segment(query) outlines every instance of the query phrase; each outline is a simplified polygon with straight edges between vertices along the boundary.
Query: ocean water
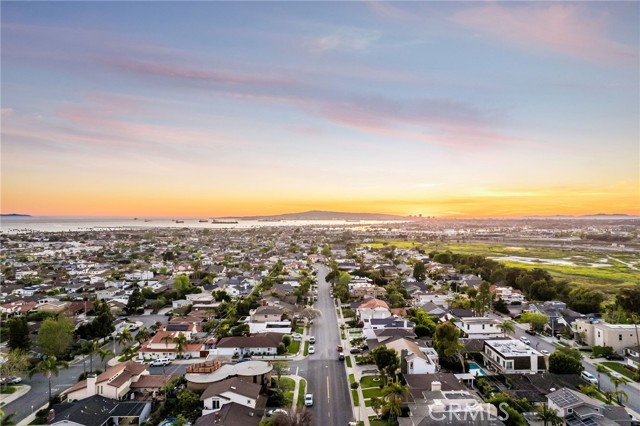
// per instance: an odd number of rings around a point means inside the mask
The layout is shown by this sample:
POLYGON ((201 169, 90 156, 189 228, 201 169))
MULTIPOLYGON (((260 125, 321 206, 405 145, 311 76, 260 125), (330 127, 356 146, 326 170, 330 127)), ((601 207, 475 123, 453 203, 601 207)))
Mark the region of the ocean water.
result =
POLYGON ((184 223, 176 223, 172 218, 139 218, 135 220, 131 218, 96 217, 1 217, 0 222, 0 231, 4 233, 14 233, 34 231, 39 232, 62 232, 96 230, 111 228, 138 229, 159 228, 185 228, 218 229, 242 229, 262 227, 285 226, 304 226, 327 227, 345 226, 356 227, 389 223, 395 223, 395 221, 361 221, 325 220, 292 220, 274 221, 240 220, 236 223, 214 223, 210 220, 201 223, 198 219, 178 219, 184 223))

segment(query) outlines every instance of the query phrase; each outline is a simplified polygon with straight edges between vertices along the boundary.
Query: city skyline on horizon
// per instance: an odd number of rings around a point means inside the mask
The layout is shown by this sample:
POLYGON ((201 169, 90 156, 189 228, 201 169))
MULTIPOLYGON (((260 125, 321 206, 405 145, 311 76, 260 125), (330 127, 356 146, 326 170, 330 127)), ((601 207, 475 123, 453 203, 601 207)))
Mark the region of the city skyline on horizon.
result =
POLYGON ((231 2, 146 3, 94 2, 2 2, 2 195, 0 211, 38 216, 207 217, 270 215, 315 210, 465 218, 608 214, 640 215, 640 52, 637 2, 576 3, 436 2, 422 3, 364 1, 351 3, 231 2))

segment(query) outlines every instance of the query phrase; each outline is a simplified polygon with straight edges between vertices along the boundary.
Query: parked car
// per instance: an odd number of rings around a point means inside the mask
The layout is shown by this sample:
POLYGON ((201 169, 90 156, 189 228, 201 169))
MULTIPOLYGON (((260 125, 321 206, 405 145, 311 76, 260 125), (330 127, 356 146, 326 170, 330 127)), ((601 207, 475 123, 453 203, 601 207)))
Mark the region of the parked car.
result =
POLYGON ((291 336, 293 340, 302 340, 302 335, 298 333, 292 333, 291 336))
POLYGON ((5 384, 17 384, 22 382, 22 378, 21 377, 13 376, 11 377, 6 377, 0 378, 0 384, 4 385, 5 384))
POLYGON ((613 353, 613 354, 606 355, 605 357, 607 360, 624 361, 625 357, 624 356, 617 353, 613 353))
POLYGON ((357 348, 353 348, 349 350, 351 354, 356 354, 361 353, 361 349, 357 348))
POLYGON ((316 340, 315 336, 311 336, 309 339, 309 341, 311 344, 315 344, 316 342, 316 340))
POLYGON ((309 406, 307 407, 313 406, 313 394, 311 393, 307 393, 305 396, 305 406, 309 406))
POLYGON ((266 412, 267 417, 270 417, 282 414, 284 414, 285 415, 289 413, 286 410, 278 408, 274 409, 271 409, 266 412))
POLYGON ((337 347, 337 351, 340 352, 344 351, 343 350, 343 346, 342 345, 338 345, 337 347))
POLYGON ((166 366, 171 364, 171 360, 168 358, 159 358, 154 360, 149 364, 152 366, 166 366))
POLYGON ((542 349, 544 350, 540 350, 540 352, 544 355, 550 355, 550 352, 546 350, 542 349))
POLYGON ((342 361, 345 359, 344 353, 340 352, 338 358, 341 362, 342 361))
POLYGON ((525 333, 529 334, 530 335, 534 335, 534 337, 537 333, 534 330, 528 329, 524 331, 526 332, 525 333))
POLYGON ((529 339, 523 336, 521 338, 520 336, 520 341, 525 344, 528 345, 530 345, 531 344, 529 339))
POLYGON ((310 354, 314 354, 315 352, 315 347, 313 346, 309 346, 308 353, 310 354))
POLYGON ((581 378, 585 380, 590 383, 598 385, 598 381, 597 378, 590 373, 586 371, 583 371, 581 374, 581 378))

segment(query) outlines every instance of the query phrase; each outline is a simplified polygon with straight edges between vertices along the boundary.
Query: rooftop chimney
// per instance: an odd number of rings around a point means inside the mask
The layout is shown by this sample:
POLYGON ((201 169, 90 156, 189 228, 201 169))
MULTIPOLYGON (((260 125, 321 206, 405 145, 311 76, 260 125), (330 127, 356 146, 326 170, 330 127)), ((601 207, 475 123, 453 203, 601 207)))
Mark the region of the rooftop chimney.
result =
POLYGON ((440 381, 433 381, 431 384, 431 391, 441 391, 442 389, 442 385, 440 381))
POLYGON ((96 394, 96 384, 97 378, 96 374, 91 374, 87 375, 87 395, 88 397, 92 396, 96 394))

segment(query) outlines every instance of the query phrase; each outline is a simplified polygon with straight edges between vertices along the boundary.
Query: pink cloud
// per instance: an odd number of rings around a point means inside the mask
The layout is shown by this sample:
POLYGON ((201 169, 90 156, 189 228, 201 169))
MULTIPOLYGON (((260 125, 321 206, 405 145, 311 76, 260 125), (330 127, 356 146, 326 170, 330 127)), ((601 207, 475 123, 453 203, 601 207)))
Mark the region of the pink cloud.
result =
POLYGON ((545 49, 571 56, 598 62, 617 61, 638 61, 638 52, 634 48, 611 39, 609 35, 606 16, 587 13, 585 5, 548 3, 524 3, 504 5, 497 3, 490 3, 460 11, 454 15, 453 22, 496 38, 506 43, 529 48, 545 49))

